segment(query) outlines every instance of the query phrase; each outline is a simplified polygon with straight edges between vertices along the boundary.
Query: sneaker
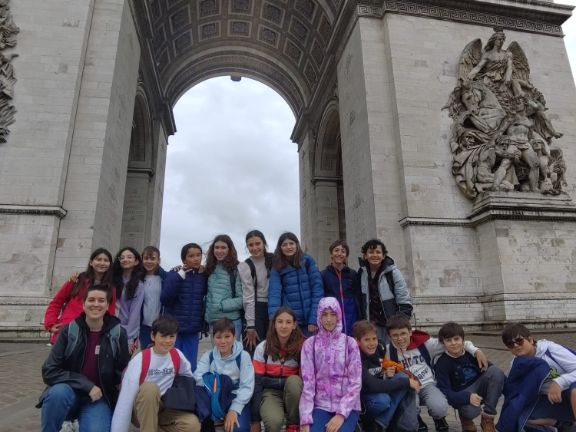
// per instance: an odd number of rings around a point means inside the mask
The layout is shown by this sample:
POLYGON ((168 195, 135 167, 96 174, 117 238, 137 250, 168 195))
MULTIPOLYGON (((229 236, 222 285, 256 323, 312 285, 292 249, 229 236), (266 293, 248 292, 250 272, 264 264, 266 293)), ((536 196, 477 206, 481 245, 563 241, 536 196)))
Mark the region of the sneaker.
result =
POLYGON ((462 429, 463 432, 476 432, 477 430, 473 420, 460 418, 462 429))
POLYGON ((428 427, 427 425, 422 419, 420 415, 418 415, 418 432, 426 432, 428 431, 428 427))
POLYGON ((65 421, 62 425, 60 432, 77 432, 79 428, 78 429, 78 425, 77 421, 65 421))
POLYGON ((445 432, 449 431, 449 427, 445 418, 446 417, 441 417, 443 418, 434 418, 433 421, 434 419, 435 428, 437 432, 445 432))

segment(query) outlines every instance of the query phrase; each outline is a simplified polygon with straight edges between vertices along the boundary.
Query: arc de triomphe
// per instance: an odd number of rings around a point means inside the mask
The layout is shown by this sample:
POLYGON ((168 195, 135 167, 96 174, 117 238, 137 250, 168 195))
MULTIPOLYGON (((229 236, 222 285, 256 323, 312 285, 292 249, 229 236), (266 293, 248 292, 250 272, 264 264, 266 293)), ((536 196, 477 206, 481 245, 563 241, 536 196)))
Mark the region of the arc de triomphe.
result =
POLYGON ((301 232, 305 246, 314 255, 323 257, 330 241, 345 236, 355 252, 368 237, 382 238, 410 282, 418 325, 434 326, 450 318, 478 328, 488 328, 514 318, 538 325, 576 325, 576 208, 571 200, 576 182, 576 94, 560 26, 570 17, 572 8, 544 0, 41 0, 1 1, 0 13, 0 185, 0 337, 38 332, 47 300, 71 272, 83 269, 92 248, 103 246, 113 251, 122 245, 158 244, 167 138, 177 131, 171 109, 182 94, 202 80, 223 75, 250 77, 271 86, 287 101, 297 119, 292 135, 300 156, 301 232), (488 166, 489 181, 516 166, 517 188, 522 188, 522 158, 489 150, 521 140, 511 125, 521 117, 495 91, 502 115, 498 139, 490 141, 481 112, 457 92, 457 109, 443 109, 455 89, 475 97, 485 113, 488 99, 482 85, 500 79, 506 81, 506 90, 534 105, 526 118, 551 130, 550 121, 563 137, 544 136, 541 144, 520 145, 518 155, 531 146, 542 162, 547 144, 557 155, 556 140, 563 150, 563 161, 540 168, 540 183, 567 180, 562 192, 543 194, 532 183, 520 191, 492 191, 476 179, 477 169, 488 166), (479 69, 461 89, 463 51, 470 54, 470 69, 484 59, 494 27, 502 27, 508 42, 516 41, 529 65, 529 82, 522 85, 516 45, 497 55, 513 53, 515 76, 499 78, 479 69), (535 95, 535 87, 547 98, 543 104, 535 95), (469 125, 455 132, 457 119, 469 125))

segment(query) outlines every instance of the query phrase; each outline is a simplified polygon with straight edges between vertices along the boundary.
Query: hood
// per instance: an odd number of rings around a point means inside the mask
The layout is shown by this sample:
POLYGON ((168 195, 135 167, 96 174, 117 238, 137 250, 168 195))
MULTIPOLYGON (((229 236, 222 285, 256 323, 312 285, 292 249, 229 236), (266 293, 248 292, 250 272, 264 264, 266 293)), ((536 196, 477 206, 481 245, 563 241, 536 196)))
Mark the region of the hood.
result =
POLYGON ((410 339, 410 342, 407 348, 409 350, 418 348, 420 346, 430 339, 430 335, 427 333, 423 331, 419 330, 412 330, 412 335, 410 339))
POLYGON ((214 359, 223 360, 223 361, 232 360, 239 356, 242 352, 243 350, 243 346, 241 342, 236 340, 235 340, 232 348, 232 352, 230 355, 223 358, 222 357, 217 347, 213 347, 213 353, 214 359))
POLYGON ((342 321, 342 312, 339 304, 337 299, 333 297, 325 297, 320 300, 318 305, 317 314, 317 322, 319 333, 335 333, 333 332, 341 333, 343 328, 342 321), (327 332, 323 327, 321 321, 321 315, 326 309, 330 309, 336 313, 337 319, 337 324, 335 329, 331 332, 327 332))

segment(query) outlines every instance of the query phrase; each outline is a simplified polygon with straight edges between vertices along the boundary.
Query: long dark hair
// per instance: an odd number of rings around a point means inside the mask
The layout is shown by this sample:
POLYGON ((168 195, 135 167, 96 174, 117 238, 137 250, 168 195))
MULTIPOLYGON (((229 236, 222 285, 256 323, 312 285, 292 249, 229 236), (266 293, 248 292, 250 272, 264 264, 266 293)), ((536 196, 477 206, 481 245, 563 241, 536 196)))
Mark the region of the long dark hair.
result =
POLYGON ((286 306, 282 306, 275 312, 270 322, 266 337, 265 355, 269 356, 275 361, 281 359, 281 351, 285 359, 292 358, 299 362, 300 354, 304 338, 303 334, 298 325, 296 316, 293 310, 286 306), (290 335, 285 347, 282 347, 275 329, 275 322, 281 313, 285 313, 290 315, 294 321, 295 327, 290 335))
POLYGON ((251 237, 257 237, 261 239, 264 247, 264 256, 266 255, 268 246, 264 234, 259 230, 255 229, 250 231, 246 234, 245 238, 246 244, 251 237))
POLYGON ((72 298, 79 294, 80 290, 84 285, 86 280, 89 280, 89 285, 93 285, 94 283, 95 272, 93 268, 90 264, 98 255, 103 254, 107 256, 109 260, 110 264, 109 268, 104 274, 99 284, 104 285, 110 286, 112 281, 112 264, 113 260, 112 255, 107 249, 103 248, 97 248, 91 253, 86 271, 80 273, 78 279, 74 285, 71 292, 71 298, 72 298))
POLYGON ((215 237, 210 246, 207 253, 206 262, 206 266, 205 271, 208 276, 213 273, 215 268, 218 263, 217 259, 214 255, 214 246, 216 242, 224 242, 228 247, 228 253, 226 257, 222 260, 221 264, 228 272, 232 272, 236 269, 239 262, 237 256, 237 252, 233 243, 232 239, 228 235, 224 234, 220 234, 215 237))
POLYGON ((116 255, 113 265, 113 277, 117 292, 117 298, 120 298, 124 289, 126 290, 126 298, 130 299, 134 298, 139 282, 144 280, 145 275, 145 271, 143 267, 141 255, 133 247, 122 247, 116 255), (123 270, 120 263, 120 256, 125 251, 129 251, 134 255, 135 259, 138 263, 132 270, 129 281, 128 280, 124 286, 123 275, 123 270))
POLYGON ((276 248, 274 253, 273 262, 273 268, 277 270, 281 270, 289 265, 293 267, 298 269, 301 267, 304 254, 301 248, 300 243, 296 235, 290 232, 285 232, 279 237, 276 248), (281 244, 286 240, 290 240, 295 242, 297 247, 296 252, 292 257, 286 257, 283 253, 281 249, 281 244))

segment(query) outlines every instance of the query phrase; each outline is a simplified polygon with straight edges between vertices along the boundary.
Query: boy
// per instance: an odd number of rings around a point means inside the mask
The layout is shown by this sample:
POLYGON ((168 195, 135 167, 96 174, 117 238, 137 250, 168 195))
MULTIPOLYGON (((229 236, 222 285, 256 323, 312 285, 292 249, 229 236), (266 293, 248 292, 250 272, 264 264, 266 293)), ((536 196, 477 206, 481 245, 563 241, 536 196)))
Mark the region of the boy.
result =
POLYGON ((574 422, 576 418, 576 354, 567 348, 554 342, 546 340, 535 341, 530 332, 522 323, 510 323, 503 329, 502 340, 506 346, 515 357, 506 386, 507 390, 506 398, 499 424, 499 430, 506 430, 503 420, 506 408, 507 417, 519 418, 521 422, 543 425, 556 425, 558 420, 563 431, 574 430, 574 422), (508 403, 513 390, 517 390, 524 395, 525 406, 514 404, 516 408, 523 408, 521 413, 517 412, 512 413, 514 406, 508 403), (533 374, 540 369, 544 369, 538 378, 533 374), (529 404, 533 408, 530 412, 525 410, 529 404), (521 369, 524 364, 530 365, 529 369, 521 369), (535 388, 529 383, 540 383, 535 388), (539 388, 540 396, 531 393, 537 393, 539 388))
POLYGON ((435 366, 435 370, 438 387, 447 398, 451 406, 458 410, 463 432, 475 432, 476 428, 473 419, 481 414, 481 428, 483 432, 495 432, 494 418, 497 412, 496 407, 502 392, 505 379, 504 373, 495 365, 489 364, 486 370, 482 370, 473 356, 464 350, 465 335, 462 326, 454 322, 448 322, 442 326, 437 337, 447 350, 438 359, 435 366))
POLYGON ((143 431, 155 431, 159 429, 172 432, 200 432, 200 424, 197 417, 189 412, 168 409, 164 409, 161 398, 172 385, 176 375, 192 377, 192 373, 189 362, 181 352, 174 347, 178 331, 178 322, 170 316, 161 316, 152 323, 151 339, 153 343, 152 347, 137 354, 130 362, 125 372, 118 402, 113 417, 111 431, 116 432, 128 432, 130 425, 130 420, 143 431), (179 364, 178 370, 175 368, 179 364))
POLYGON ((376 327, 369 321, 363 320, 355 323, 353 327, 353 334, 359 346, 362 364, 362 382, 361 399, 365 412, 363 423, 367 432, 382 432, 392 427, 398 430, 414 431, 418 428, 416 398, 416 393, 420 388, 419 381, 402 374, 398 374, 389 379, 382 369, 382 362, 386 352, 384 346, 380 344, 377 338, 376 327))
MULTIPOLYGON (((195 378, 198 385, 206 384, 204 380, 204 375, 209 373, 227 376, 231 380, 234 387, 230 407, 222 407, 224 414, 222 419, 225 432, 250 432, 250 408, 249 404, 254 390, 254 371, 251 358, 248 352, 244 351, 241 341, 235 340, 235 327, 234 322, 227 318, 223 318, 214 322, 212 327, 214 348, 202 356, 194 373, 195 378)), ((212 415, 216 414, 212 410, 212 415)))
POLYGON ((412 313, 412 302, 403 274, 395 267, 393 258, 386 256, 388 252, 383 242, 375 238, 366 242, 361 249, 363 257, 358 274, 364 305, 365 317, 376 325, 378 338, 387 343, 386 325, 387 319, 399 312, 409 317, 412 313))
MULTIPOLYGON (((389 319, 386 326, 391 343, 386 347, 391 360, 401 363, 405 369, 412 373, 421 384, 421 388, 418 394, 419 404, 427 406, 429 415, 433 418, 437 432, 448 431, 448 425, 445 419, 448 408, 448 403, 446 397, 436 386, 432 365, 434 358, 443 353, 444 347, 436 338, 432 338, 428 333, 417 330, 412 330, 409 318, 405 315, 397 314, 389 319)), ((470 341, 466 341, 464 345, 465 349, 476 357, 478 364, 482 369, 487 363, 486 358, 483 353, 474 346, 470 341)), ((419 416, 419 431, 427 431, 427 426, 419 416)))
POLYGON ((42 378, 48 386, 40 397, 41 417, 41 431, 46 432, 59 432, 65 420, 78 419, 81 429, 90 427, 94 431, 108 431, 117 397, 121 374, 129 359, 127 335, 117 318, 108 314, 107 310, 112 299, 112 289, 107 285, 96 285, 87 287, 83 302, 83 313, 75 320, 64 327, 42 368, 42 378))

